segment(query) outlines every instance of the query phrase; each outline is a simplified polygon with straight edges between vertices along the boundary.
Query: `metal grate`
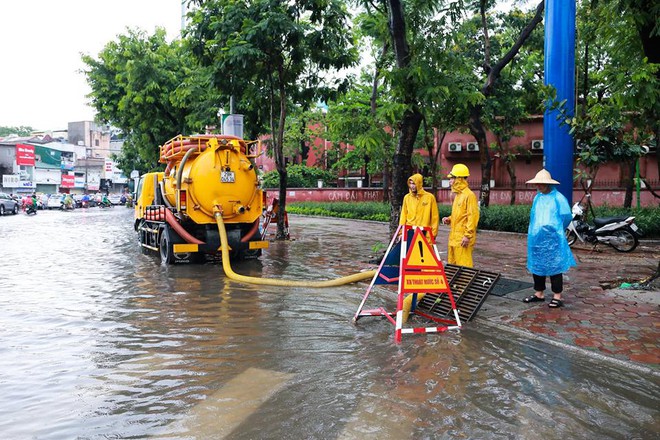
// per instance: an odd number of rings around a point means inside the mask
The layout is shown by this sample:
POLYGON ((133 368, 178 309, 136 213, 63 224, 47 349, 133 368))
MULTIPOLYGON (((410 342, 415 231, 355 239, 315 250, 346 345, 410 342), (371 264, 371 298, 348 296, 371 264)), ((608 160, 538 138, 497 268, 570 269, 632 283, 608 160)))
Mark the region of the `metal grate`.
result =
MULTIPOLYGON (((474 317, 499 278, 501 274, 455 265, 448 264, 443 267, 462 322, 470 321, 474 317)), ((449 298, 447 294, 427 293, 418 304, 415 311, 423 315, 427 315, 431 318, 444 319, 453 319, 454 316, 449 298)))

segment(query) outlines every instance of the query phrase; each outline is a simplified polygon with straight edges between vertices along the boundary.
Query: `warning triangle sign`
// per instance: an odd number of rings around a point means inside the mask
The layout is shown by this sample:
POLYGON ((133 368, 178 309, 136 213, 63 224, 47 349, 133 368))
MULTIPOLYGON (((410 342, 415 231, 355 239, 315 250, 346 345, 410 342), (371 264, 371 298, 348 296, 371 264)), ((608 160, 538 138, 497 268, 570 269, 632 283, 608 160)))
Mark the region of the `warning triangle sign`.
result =
POLYGON ((435 268, 442 267, 433 249, 427 240, 421 228, 416 229, 405 259, 404 262, 404 266, 408 268, 417 268, 421 269, 428 268, 435 268))

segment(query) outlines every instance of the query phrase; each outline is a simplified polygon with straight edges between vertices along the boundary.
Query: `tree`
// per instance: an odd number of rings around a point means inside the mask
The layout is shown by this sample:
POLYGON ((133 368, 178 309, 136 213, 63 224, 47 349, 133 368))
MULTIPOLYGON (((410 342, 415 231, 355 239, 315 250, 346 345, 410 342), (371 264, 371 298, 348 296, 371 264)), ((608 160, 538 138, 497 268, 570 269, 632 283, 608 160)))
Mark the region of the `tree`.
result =
POLYGON ((478 142, 479 148, 481 168, 481 182, 480 203, 483 207, 489 205, 491 170, 491 158, 486 137, 486 131, 483 120, 484 114, 484 101, 494 97, 496 89, 496 84, 504 68, 511 63, 543 17, 544 4, 543 0, 538 4, 532 17, 519 33, 518 37, 507 51, 503 53, 501 57, 497 62, 493 63, 490 31, 487 12, 492 3, 487 0, 478 0, 475 5, 481 22, 481 35, 483 39, 483 60, 481 66, 485 79, 479 91, 484 99, 471 102, 468 105, 469 120, 468 127, 470 132, 478 142))
POLYGON ((442 49, 438 48, 436 38, 446 26, 447 19, 458 17, 460 2, 440 0, 431 2, 413 1, 404 3, 398 0, 388 0, 381 3, 361 2, 369 19, 363 20, 361 30, 372 39, 374 47, 379 48, 373 79, 373 98, 378 97, 378 101, 372 99, 373 107, 381 106, 379 80, 381 74, 387 92, 390 110, 396 109, 395 122, 386 128, 398 137, 392 158, 392 188, 390 226, 391 233, 397 227, 403 198, 407 191, 407 179, 412 172, 413 152, 416 141, 431 146, 430 140, 432 129, 428 117, 432 105, 442 100, 446 90, 446 75, 442 49), (420 127, 425 120, 425 131, 419 136, 420 127))
POLYGON ((347 93, 331 104, 326 119, 328 131, 327 135, 337 148, 349 144, 354 148, 342 155, 334 166, 338 170, 357 170, 365 168, 368 175, 383 173, 384 198, 387 193, 387 176, 390 169, 395 140, 391 128, 396 121, 400 105, 382 98, 375 106, 372 100, 373 90, 371 85, 362 82, 357 84, 347 93))
MULTIPOLYGON (((642 146, 657 142, 658 128, 658 117, 660 113, 660 88, 658 84, 658 64, 651 63, 644 56, 644 44, 634 24, 638 19, 637 10, 621 8, 622 3, 618 0, 595 0, 582 4, 578 11, 578 26, 583 38, 579 39, 578 52, 580 70, 578 76, 578 110, 574 117, 569 117, 562 107, 560 114, 563 123, 567 124, 576 142, 579 175, 593 182, 601 165, 606 162, 619 163, 627 189, 624 206, 629 208, 632 202, 633 180, 635 163, 644 152, 642 146)), ((561 107, 561 102, 554 105, 561 107)))
MULTIPOLYGON (((520 122, 531 115, 542 114, 544 109, 543 88, 543 33, 540 29, 530 35, 516 57, 510 63, 507 68, 502 70, 492 98, 485 102, 484 122, 495 136, 495 143, 489 146, 495 156, 504 163, 510 180, 510 205, 516 204, 516 189, 517 185, 516 162, 521 157, 529 158, 531 154, 527 146, 517 143, 514 139, 525 135, 524 131, 516 129, 520 122)), ((518 37, 519 29, 523 28, 529 20, 529 16, 516 9, 509 12, 498 14, 499 31, 492 36, 491 41, 502 47, 510 47, 518 37)))
POLYGON ((29 136, 34 130, 32 127, 28 126, 10 127, 0 126, 0 137, 8 136, 12 134, 20 136, 29 136))
POLYGON ((158 29, 152 36, 138 30, 131 30, 108 43, 96 58, 84 54, 82 58, 87 67, 84 71, 92 91, 89 96, 99 121, 110 124, 121 129, 126 139, 122 151, 117 159, 118 167, 127 175, 134 169, 143 172, 154 170, 158 165, 158 146, 177 135, 198 132, 206 125, 214 122, 217 109, 217 97, 210 86, 209 72, 197 68, 189 53, 179 40, 168 44, 164 29, 158 29))
MULTIPOLYGON (((275 0, 238 1, 220 0, 196 1, 198 8, 193 12, 190 36, 194 43, 194 53, 203 64, 213 67, 216 83, 222 91, 238 97, 240 108, 259 106, 268 110, 264 119, 268 121, 275 162, 280 177, 279 194, 280 209, 284 212, 286 205, 287 173, 283 147, 287 115, 294 104, 304 109, 321 99, 326 99, 344 86, 340 83, 331 88, 321 74, 354 65, 358 55, 353 47, 349 23, 349 15, 343 3, 337 0, 319 2, 299 0, 285 3, 275 0)), ((285 239, 284 216, 278 216, 277 239, 285 239)))

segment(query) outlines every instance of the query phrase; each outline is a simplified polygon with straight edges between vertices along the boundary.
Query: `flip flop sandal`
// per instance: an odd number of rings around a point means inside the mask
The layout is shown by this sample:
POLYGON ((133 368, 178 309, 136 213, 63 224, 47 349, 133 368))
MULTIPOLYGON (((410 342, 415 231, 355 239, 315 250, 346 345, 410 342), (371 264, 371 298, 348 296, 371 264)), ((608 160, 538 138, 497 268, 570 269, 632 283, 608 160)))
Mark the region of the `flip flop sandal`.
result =
POLYGON ((525 303, 540 302, 544 302, 545 300, 545 298, 541 298, 536 296, 537 295, 532 295, 523 299, 524 304, 525 303))
POLYGON ((561 300, 555 299, 553 298, 548 305, 548 307, 553 308, 559 308, 563 306, 563 301, 561 300))

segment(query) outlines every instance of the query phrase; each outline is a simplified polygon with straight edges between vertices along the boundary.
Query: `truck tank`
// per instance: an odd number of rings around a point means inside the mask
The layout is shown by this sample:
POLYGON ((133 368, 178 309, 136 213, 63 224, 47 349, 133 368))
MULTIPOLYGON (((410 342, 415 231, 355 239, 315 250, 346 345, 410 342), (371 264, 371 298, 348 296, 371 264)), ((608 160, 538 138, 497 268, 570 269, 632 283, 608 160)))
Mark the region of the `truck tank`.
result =
POLYGON ((176 136, 160 147, 160 162, 166 164, 165 172, 143 174, 138 182, 135 209, 135 226, 143 252, 157 252, 165 263, 194 261, 221 258, 220 240, 214 213, 220 211, 227 230, 231 258, 257 258, 268 243, 261 240, 259 229, 264 209, 265 195, 260 187, 257 173, 251 160, 257 155, 249 155, 249 142, 234 136, 222 135, 176 136))

